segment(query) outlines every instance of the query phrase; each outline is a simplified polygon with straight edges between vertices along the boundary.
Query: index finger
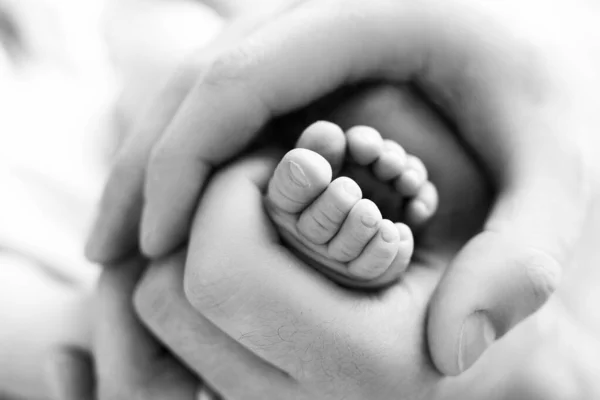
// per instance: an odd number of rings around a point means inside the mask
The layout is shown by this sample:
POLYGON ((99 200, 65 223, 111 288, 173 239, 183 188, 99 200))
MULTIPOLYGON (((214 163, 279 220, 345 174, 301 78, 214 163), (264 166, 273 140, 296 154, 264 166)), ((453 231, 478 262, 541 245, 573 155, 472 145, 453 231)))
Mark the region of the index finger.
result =
MULTIPOLYGON (((237 41, 259 27, 262 22, 282 11, 278 8, 266 8, 246 18, 239 18, 230 24, 206 47, 202 48, 175 71, 143 113, 135 122, 133 130, 120 150, 113 165, 102 195, 98 213, 86 247, 86 255, 90 260, 104 264, 118 261, 138 250, 138 233, 144 201, 143 192, 146 169, 152 149, 172 121, 181 105, 198 80, 202 78, 213 60, 229 43, 237 41)), ((289 6, 287 1, 282 8, 289 6)))

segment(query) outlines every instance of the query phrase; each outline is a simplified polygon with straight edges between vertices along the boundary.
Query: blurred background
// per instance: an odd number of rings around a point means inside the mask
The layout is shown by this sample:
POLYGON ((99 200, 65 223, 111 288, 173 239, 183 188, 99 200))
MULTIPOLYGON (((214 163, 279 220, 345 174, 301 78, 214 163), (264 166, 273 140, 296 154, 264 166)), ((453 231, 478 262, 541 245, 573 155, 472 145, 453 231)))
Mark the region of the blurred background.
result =
POLYGON ((87 346, 90 309, 88 294, 98 272, 96 267, 86 262, 83 256, 83 245, 93 213, 111 158, 134 118, 177 66, 193 51, 203 47, 220 29, 223 20, 212 8, 197 1, 113 0, 0 0, 0 399, 44 399, 50 396, 43 384, 44 372, 43 357, 54 344, 66 343, 87 346))

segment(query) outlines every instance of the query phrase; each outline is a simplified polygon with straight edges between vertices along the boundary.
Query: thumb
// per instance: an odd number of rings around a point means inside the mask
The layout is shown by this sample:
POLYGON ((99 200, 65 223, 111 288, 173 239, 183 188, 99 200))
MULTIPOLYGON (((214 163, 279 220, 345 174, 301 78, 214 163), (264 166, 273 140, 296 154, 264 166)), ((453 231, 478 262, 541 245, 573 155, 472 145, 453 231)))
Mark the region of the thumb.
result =
POLYGON ((536 164, 522 165, 520 176, 508 177, 506 187, 501 189, 491 214, 482 232, 469 241, 453 261, 441 282, 431 302, 428 325, 428 340, 434 363, 441 372, 450 375, 460 374, 476 362, 489 346, 522 320, 536 311, 545 303, 557 287, 563 266, 567 263, 579 236, 587 208, 588 187, 578 159, 568 161, 563 154, 564 163, 543 162, 538 158, 536 164))

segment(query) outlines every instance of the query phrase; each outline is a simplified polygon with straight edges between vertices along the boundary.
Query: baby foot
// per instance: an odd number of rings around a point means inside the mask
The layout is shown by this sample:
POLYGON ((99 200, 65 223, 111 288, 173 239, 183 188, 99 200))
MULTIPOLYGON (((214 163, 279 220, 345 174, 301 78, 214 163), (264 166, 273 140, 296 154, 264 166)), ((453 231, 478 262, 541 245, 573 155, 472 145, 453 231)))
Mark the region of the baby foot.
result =
POLYGON ((383 140, 376 130, 365 127, 356 127, 345 133, 336 125, 319 121, 307 128, 298 141, 297 148, 287 153, 278 165, 269 184, 266 200, 267 211, 275 223, 283 239, 309 263, 339 283, 359 287, 378 287, 395 281, 408 266, 414 248, 412 231, 406 224, 383 218, 380 207, 412 226, 419 226, 431 218, 437 206, 437 190, 427 179, 427 170, 419 159, 405 153, 401 146, 391 140, 383 140), (374 201, 364 198, 361 186, 365 187, 374 201))

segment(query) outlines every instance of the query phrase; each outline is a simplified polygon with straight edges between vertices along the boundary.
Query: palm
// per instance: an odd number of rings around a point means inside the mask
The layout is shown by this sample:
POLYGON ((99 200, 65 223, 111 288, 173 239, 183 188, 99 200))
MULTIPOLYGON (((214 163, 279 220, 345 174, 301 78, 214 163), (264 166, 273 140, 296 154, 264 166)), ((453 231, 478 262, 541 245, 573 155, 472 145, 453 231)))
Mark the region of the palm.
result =
MULTIPOLYGON (((532 398, 546 399, 561 395, 561 381, 555 381, 556 387, 534 383, 545 381, 548 371, 548 361, 564 361, 557 351, 548 352, 556 343, 556 335, 541 334, 537 316, 516 330, 508 341, 504 341, 469 374, 459 379, 440 379, 429 363, 426 351, 410 352, 412 357, 405 356, 410 349, 424 349, 424 323, 428 300, 441 275, 456 253, 482 227, 492 196, 490 184, 475 161, 445 125, 431 113, 428 121, 431 129, 421 129, 416 136, 413 115, 428 112, 423 103, 407 88, 386 87, 372 89, 359 95, 334 112, 321 105, 320 110, 326 109, 326 118, 340 123, 344 128, 364 124, 377 128, 385 137, 396 140, 411 152, 424 160, 440 192, 440 208, 436 218, 418 237, 415 260, 410 271, 401 283, 379 300, 388 317, 388 328, 396 330, 403 340, 387 349, 388 354, 397 354, 402 364, 382 366, 383 370, 403 371, 402 375, 422 377, 412 381, 409 390, 426 391, 431 390, 440 398, 471 398, 490 398, 497 391, 496 398, 512 398, 526 395, 532 398), (505 392, 493 390, 506 371, 515 371, 507 382, 505 392), (486 371, 482 380, 482 370, 486 371), (529 347, 523 348, 525 342, 529 347)), ((301 115, 306 119, 315 119, 315 110, 301 115)), ((404 382, 396 391, 390 386, 391 392, 398 393, 407 390, 404 382)))

